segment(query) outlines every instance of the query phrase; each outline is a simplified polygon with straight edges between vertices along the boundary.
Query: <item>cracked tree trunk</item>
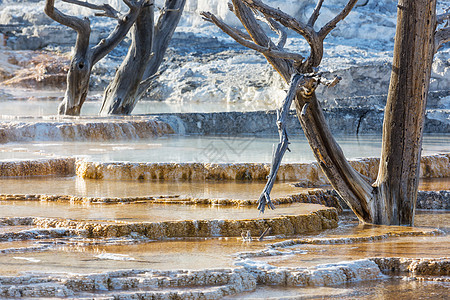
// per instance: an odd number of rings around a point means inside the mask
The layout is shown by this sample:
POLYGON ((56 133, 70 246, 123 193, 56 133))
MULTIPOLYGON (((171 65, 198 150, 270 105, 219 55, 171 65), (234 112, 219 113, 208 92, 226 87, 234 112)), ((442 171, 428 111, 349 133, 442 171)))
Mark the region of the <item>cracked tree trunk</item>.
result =
POLYGON ((383 126, 382 152, 378 176, 375 185, 377 209, 374 222, 382 224, 413 224, 417 195, 424 119, 432 62, 435 51, 434 36, 436 25, 436 1, 420 0, 399 0, 393 66, 383 126))
POLYGON ((154 32, 154 4, 143 9, 131 31, 132 38, 132 42, 126 57, 117 71, 114 78, 105 90, 103 103, 100 111, 102 115, 107 114, 129 114, 133 109, 135 105, 135 101, 128 101, 131 99, 135 99, 139 86, 144 74, 147 65, 151 57, 154 32))
POLYGON ((80 114, 81 108, 86 99, 89 87, 89 82, 91 71, 93 66, 92 61, 92 53, 89 49, 90 29, 90 20, 84 19, 82 23, 83 25, 78 31, 76 43, 74 49, 74 55, 71 61, 67 76, 67 88, 63 100, 58 107, 58 114, 63 115, 71 115, 76 116, 80 114))
POLYGON ((131 113, 139 100, 151 85, 152 80, 157 72, 162 62, 172 36, 181 17, 185 2, 185 0, 166 0, 165 5, 161 12, 158 22, 154 24, 153 2, 150 7, 146 7, 139 17, 132 31, 132 44, 129 49, 127 56, 117 71, 114 79, 108 86, 104 94, 102 105, 100 112, 101 115, 127 115, 131 113))

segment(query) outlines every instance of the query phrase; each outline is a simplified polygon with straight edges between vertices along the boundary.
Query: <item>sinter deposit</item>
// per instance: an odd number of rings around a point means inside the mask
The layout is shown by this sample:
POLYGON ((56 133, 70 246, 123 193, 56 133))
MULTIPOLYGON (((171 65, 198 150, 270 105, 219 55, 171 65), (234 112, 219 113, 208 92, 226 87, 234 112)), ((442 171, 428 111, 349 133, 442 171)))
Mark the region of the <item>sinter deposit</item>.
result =
POLYGON ((140 139, 165 135, 175 133, 170 125, 154 117, 131 118, 114 120, 106 119, 99 119, 95 120, 79 118, 58 119, 54 120, 20 121, 0 122, 0 143, 34 141, 45 141, 49 140, 54 141, 102 141, 132 139, 140 139))
MULTIPOLYGON (((150 180, 154 179, 167 180, 203 180, 207 179, 226 180, 265 180, 270 170, 270 164, 246 163, 221 164, 211 163, 112 163, 90 162, 78 160, 76 163, 76 175, 82 178, 117 180, 150 180)), ((300 181, 299 185, 304 187, 325 185, 329 183, 317 163, 300 163, 296 164, 282 164, 278 172, 277 178, 280 180, 295 181, 300 181)), ((450 177, 450 153, 446 153, 428 156, 424 156, 421 161, 421 178, 450 177)), ((375 181, 378 170, 379 162, 379 158, 363 158, 356 160, 351 160, 350 163, 357 171, 375 181)))

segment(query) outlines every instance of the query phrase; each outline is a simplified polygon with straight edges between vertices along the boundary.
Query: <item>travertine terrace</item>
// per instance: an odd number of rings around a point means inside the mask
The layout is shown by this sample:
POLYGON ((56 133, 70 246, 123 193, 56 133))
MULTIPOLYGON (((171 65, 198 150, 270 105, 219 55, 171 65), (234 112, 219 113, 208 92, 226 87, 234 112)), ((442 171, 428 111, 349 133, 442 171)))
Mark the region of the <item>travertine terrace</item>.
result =
MULTIPOLYGON (((329 184, 304 137, 295 110, 286 109, 285 123, 292 152, 285 155, 270 195, 275 208, 260 214, 255 208, 270 171, 273 144, 278 142, 278 114, 288 86, 259 53, 241 46, 201 18, 201 11, 209 11, 233 27, 240 26, 224 1, 186 0, 181 20, 164 59, 164 69, 129 116, 99 116, 104 91, 124 57, 130 43, 128 36, 106 57, 96 63, 90 74, 90 87, 79 117, 56 115, 58 104, 65 96, 66 76, 76 36, 75 31, 52 20, 44 12, 44 0, 0 0, 0 299, 83 299, 277 299, 281 298, 322 299, 333 297, 341 299, 412 299, 447 298, 450 287, 450 117, 450 88, 449 47, 445 45, 436 53, 432 69, 424 124, 419 189, 413 227, 361 224, 329 184)), ((339 76, 342 80, 335 86, 320 85, 316 91, 327 123, 353 168, 369 182, 375 181, 378 172, 383 120, 393 56, 397 2, 392 0, 359 0, 345 20, 339 22, 325 41, 320 69, 323 81, 339 76)), ((91 20, 90 44, 102 43, 117 23, 115 19, 94 16, 92 11, 67 1, 55 0, 55 7, 68 15, 87 17, 91 20)), ((280 8, 306 24, 318 1, 264 0, 265 4, 280 8)), ((347 1, 325 0, 317 20, 316 29, 338 14, 347 1)), ((308 43, 289 32, 285 50, 307 56, 308 43)), ((129 10, 124 0, 87 0, 97 5, 107 3, 122 12, 129 10)), ((438 13, 445 13, 450 1, 437 1, 438 13)), ((156 16, 171 12, 155 9, 156 16)), ((162 7, 164 1, 156 0, 155 7, 162 7)))

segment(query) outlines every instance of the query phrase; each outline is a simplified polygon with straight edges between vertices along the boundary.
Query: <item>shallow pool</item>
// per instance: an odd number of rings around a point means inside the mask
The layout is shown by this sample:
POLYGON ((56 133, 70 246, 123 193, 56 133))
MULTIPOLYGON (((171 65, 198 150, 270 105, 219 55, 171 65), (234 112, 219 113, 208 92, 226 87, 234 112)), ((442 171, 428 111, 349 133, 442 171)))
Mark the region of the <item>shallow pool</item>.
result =
MULTIPOLYGON (((66 156, 73 156, 95 161, 109 162, 114 161, 147 162, 206 162, 225 163, 230 162, 271 163, 273 145, 278 142, 278 137, 242 136, 238 137, 222 136, 170 136, 144 140, 122 141, 104 141, 100 142, 90 141, 40 141, 0 144, 0 160, 19 160, 66 156)), ((379 157, 381 152, 381 137, 373 135, 354 136, 342 135, 336 137, 348 159, 367 157, 379 157)), ((290 139, 290 148, 292 152, 286 152, 282 162, 313 162, 315 159, 309 145, 304 136, 292 135, 290 139)), ((424 137, 422 155, 444 152, 450 152, 450 135, 428 135, 424 137)))
MULTIPOLYGON (((58 106, 62 100, 64 95, 64 91, 39 90, 35 90, 20 88, 14 88, 0 87, 0 120, 2 115, 11 116, 43 116, 56 115, 58 106)), ((133 111, 133 114, 177 113, 206 112, 254 111, 272 109, 277 108, 275 104, 269 108, 266 102, 227 103, 226 101, 214 102, 191 102, 187 103, 160 101, 139 101, 133 111)), ((98 92, 90 92, 81 110, 81 115, 86 116, 95 116, 99 113, 102 102, 102 93, 98 92)))

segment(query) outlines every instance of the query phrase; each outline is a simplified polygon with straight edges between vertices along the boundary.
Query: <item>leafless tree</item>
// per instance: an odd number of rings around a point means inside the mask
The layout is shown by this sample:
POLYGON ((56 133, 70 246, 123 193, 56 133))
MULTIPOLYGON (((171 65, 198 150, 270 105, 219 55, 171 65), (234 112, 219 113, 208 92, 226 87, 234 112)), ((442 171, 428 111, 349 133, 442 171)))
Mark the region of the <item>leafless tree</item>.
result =
POLYGON ((89 18, 80 18, 64 14, 54 6, 55 0, 46 0, 45 12, 49 17, 63 25, 67 26, 73 29, 77 32, 77 37, 74 52, 67 77, 67 87, 64 98, 58 109, 59 114, 70 115, 79 115, 82 106, 86 98, 89 86, 89 81, 92 68, 98 61, 104 57, 120 43, 126 35, 131 27, 135 22, 142 9, 148 5, 148 0, 122 0, 129 8, 128 14, 122 15, 108 4, 100 5, 93 4, 86 1, 70 0, 60 0, 63 2, 81 6, 100 11, 97 15, 117 19, 118 23, 117 25, 107 38, 103 39, 95 46, 90 46, 90 36, 91 30, 89 18))
POLYGON ((263 54, 270 63, 289 85, 288 93, 278 114, 277 124, 281 140, 274 151, 271 171, 266 185, 259 200, 259 210, 264 211, 266 205, 270 208, 274 208, 269 196, 282 158, 289 145, 285 122, 290 105, 294 102, 298 118, 309 143, 320 166, 334 188, 355 213, 361 222, 393 225, 404 224, 413 225, 417 194, 424 115, 432 62, 434 54, 441 45, 449 39, 448 15, 436 18, 436 0, 399 0, 393 66, 384 122, 381 160, 378 177, 374 183, 351 167, 330 131, 315 93, 317 86, 322 83, 330 85, 336 84, 336 80, 329 82, 323 79, 317 71, 323 56, 323 41, 335 26, 350 13, 358 0, 349 0, 337 15, 318 30, 313 29, 324 1, 319 0, 308 21, 303 22, 278 9, 272 7, 259 0, 232 0, 229 6, 246 29, 246 32, 230 26, 209 12, 201 13, 205 20, 213 23, 239 43, 263 54), (310 55, 305 58, 294 52, 284 49, 286 41, 286 27, 305 38, 310 48, 310 55), (272 41, 261 26, 260 21, 267 23, 279 36, 278 41, 272 41), (443 27, 436 31, 438 21, 443 27))
POLYGON ((154 5, 147 6, 140 14, 132 31, 132 43, 129 49, 126 57, 117 71, 114 78, 105 91, 102 105, 100 113, 103 115, 116 114, 130 114, 139 100, 147 91, 155 77, 159 75, 158 70, 163 60, 163 58, 176 27, 179 21, 185 4, 185 0, 166 0, 163 8, 161 9, 158 21, 154 25, 154 5))

